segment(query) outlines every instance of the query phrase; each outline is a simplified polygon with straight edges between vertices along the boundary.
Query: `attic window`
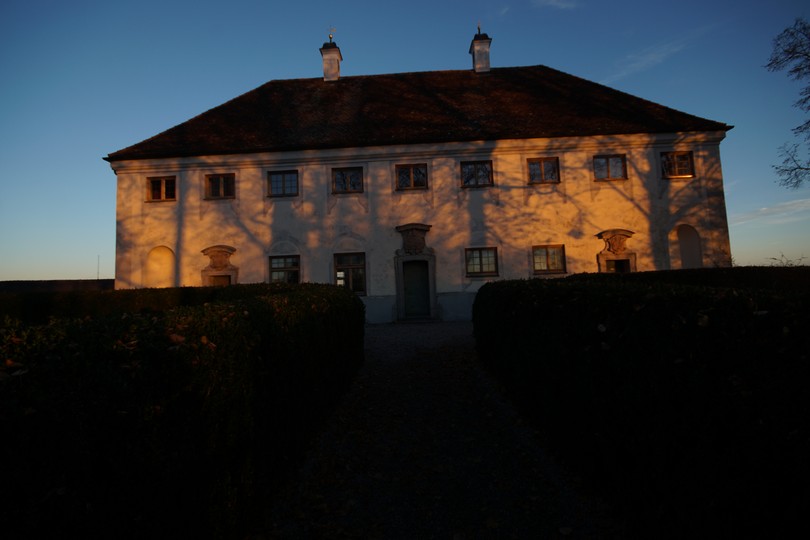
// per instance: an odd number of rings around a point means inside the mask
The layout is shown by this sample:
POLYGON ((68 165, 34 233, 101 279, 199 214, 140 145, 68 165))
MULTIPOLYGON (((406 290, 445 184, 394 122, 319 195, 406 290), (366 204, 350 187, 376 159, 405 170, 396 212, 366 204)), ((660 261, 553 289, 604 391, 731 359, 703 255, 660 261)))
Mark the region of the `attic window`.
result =
POLYGON ((666 152, 661 154, 662 173, 664 178, 690 178, 694 177, 694 173, 693 156, 691 151, 682 151, 678 152, 666 152))
POLYGON ((597 181, 623 180, 628 178, 627 174, 626 159, 625 154, 616 154, 614 155, 606 155, 594 156, 593 161, 594 176, 597 181))
POLYGON ((292 170, 290 171, 272 171, 267 173, 268 181, 268 197, 293 197, 298 195, 298 170, 292 170))
POLYGON ((168 176, 166 177, 151 177, 147 179, 147 201, 174 201, 176 198, 176 178, 173 176, 168 176))
POLYGON ((556 157, 545 157, 545 158, 528 159, 529 179, 529 184, 539 184, 560 183, 559 164, 559 159, 556 157))
POLYGON ((206 175, 206 198, 211 199, 220 199, 235 198, 235 175, 231 173, 232 174, 224 174, 206 175))
POLYGON ((337 194, 344 193, 363 193, 363 171, 362 167, 348 167, 346 168, 335 168, 332 172, 332 192, 337 194))
POLYGON ((426 164, 417 164, 413 165, 396 165, 396 190, 423 190, 428 188, 427 184, 428 176, 426 164))
POLYGON ((479 161, 461 162, 461 181, 462 187, 482 187, 494 185, 493 179, 492 160, 486 160, 484 161, 479 161))

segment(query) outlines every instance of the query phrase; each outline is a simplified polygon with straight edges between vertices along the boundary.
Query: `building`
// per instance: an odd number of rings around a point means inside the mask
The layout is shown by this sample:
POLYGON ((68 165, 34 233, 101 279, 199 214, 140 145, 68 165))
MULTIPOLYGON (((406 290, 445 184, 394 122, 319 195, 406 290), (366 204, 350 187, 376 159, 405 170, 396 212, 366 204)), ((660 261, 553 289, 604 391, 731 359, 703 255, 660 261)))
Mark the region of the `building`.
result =
POLYGON ((369 322, 380 322, 416 318, 469 319, 475 291, 488 280, 555 276, 584 272, 616 272, 731 265, 719 146, 731 126, 680 112, 544 66, 490 68, 490 37, 478 32, 469 47, 474 67, 464 70, 340 77, 341 50, 331 40, 321 48, 324 78, 274 80, 149 139, 106 156, 117 176, 116 288, 212 285, 277 281, 327 282, 348 286, 365 300, 369 322))

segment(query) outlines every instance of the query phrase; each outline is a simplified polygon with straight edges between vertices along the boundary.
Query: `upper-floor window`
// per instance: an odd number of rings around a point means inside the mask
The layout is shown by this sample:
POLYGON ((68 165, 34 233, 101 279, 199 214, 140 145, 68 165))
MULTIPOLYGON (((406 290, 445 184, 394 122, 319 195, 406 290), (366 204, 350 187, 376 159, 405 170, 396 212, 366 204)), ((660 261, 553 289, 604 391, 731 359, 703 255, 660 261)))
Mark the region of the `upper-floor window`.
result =
POLYGON ((215 174, 206 176, 206 198, 212 199, 235 198, 235 175, 231 173, 229 174, 215 174))
POLYGON ((300 256, 296 255, 289 255, 287 256, 273 256, 269 257, 270 267, 270 282, 275 283, 279 282, 284 283, 300 283, 300 256))
POLYGON ((396 190, 423 190, 428 188, 428 173, 426 164, 416 164, 412 165, 396 165, 396 190))
POLYGON ((485 247, 483 248, 471 248, 465 249, 466 271, 466 275, 471 277, 482 276, 498 276, 498 260, 496 247, 485 247))
POLYGON ((528 160, 529 178, 529 184, 560 183, 559 159, 556 157, 546 157, 544 158, 534 158, 528 160))
POLYGON ((151 177, 147 179, 147 200, 152 201, 171 201, 176 200, 176 178, 173 176, 167 176, 165 177, 151 177))
POLYGON ((493 178, 492 160, 484 160, 482 161, 475 161, 461 162, 461 181, 462 187, 475 187, 490 186, 494 185, 493 178))
POLYGON ((624 154, 616 154, 614 155, 606 155, 594 156, 593 160, 594 176, 596 180, 622 180, 627 179, 627 175, 626 158, 624 154))
POLYGON ((332 171, 332 193, 363 193, 363 167, 348 167, 346 168, 334 168, 332 171))
POLYGON ((691 178, 695 176, 694 171, 693 155, 691 151, 681 151, 677 152, 667 152, 661 153, 662 174, 664 178, 691 178))
POLYGON ((288 197, 297 196, 299 188, 298 179, 298 171, 294 170, 288 171, 271 171, 267 173, 268 183, 268 197, 288 197))
POLYGON ((566 272, 565 256, 564 245, 541 245, 532 247, 533 274, 564 273, 566 272))
POLYGON ((344 253, 334 255, 335 284, 346 287, 359 295, 366 295, 365 257, 365 253, 344 253))

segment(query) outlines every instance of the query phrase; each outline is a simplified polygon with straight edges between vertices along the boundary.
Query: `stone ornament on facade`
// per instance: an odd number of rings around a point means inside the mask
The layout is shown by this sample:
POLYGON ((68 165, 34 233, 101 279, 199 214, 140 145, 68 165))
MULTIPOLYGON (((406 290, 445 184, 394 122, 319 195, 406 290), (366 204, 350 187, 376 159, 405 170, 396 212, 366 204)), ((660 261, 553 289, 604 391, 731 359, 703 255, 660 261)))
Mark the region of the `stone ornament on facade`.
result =
POLYGON ((603 250, 597 254, 598 271, 615 273, 618 272, 634 272, 637 270, 636 259, 636 253, 628 250, 626 243, 635 233, 632 231, 624 229, 610 229, 598 233, 596 236, 604 241, 605 245, 603 250))
POLYGON ((398 226, 395 229, 402 235, 403 245, 401 250, 402 254, 413 255, 432 253, 432 249, 426 247, 425 235, 433 226, 417 223, 412 223, 404 225, 398 226))
POLYGON ((202 250, 202 254, 208 257, 210 261, 209 265, 202 270, 202 277, 203 285, 208 285, 219 284, 222 282, 217 278, 225 277, 229 278, 227 283, 237 283, 239 268, 231 264, 230 259, 231 255, 236 251, 236 248, 226 245, 215 245, 202 250))
POLYGON ((620 255, 626 251, 626 241, 635 233, 631 231, 623 229, 612 229, 601 232, 595 236, 605 241, 605 247, 603 252, 607 251, 616 255, 620 255))

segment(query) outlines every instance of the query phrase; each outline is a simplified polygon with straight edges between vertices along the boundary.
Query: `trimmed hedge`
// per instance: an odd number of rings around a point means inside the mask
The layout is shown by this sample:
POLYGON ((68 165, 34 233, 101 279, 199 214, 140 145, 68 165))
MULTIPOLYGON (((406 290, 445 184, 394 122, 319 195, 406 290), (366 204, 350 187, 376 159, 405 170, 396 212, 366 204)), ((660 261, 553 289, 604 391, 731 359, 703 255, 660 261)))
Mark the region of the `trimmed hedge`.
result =
POLYGON ((0 329, 0 351, 4 365, 0 373, 0 428, 5 440, 0 455, 5 469, 0 497, 0 529, 5 537, 65 536, 119 538, 169 537, 240 538, 260 519, 261 509, 296 467, 314 427, 347 387, 363 359, 364 307, 359 298, 344 289, 327 285, 303 285, 295 287, 233 287, 217 291, 165 290, 164 305, 187 303, 164 311, 152 311, 162 293, 148 292, 150 310, 68 319, 53 319, 46 325, 28 326, 7 317, 0 329), (201 298, 219 297, 215 302, 199 304, 201 298))
POLYGON ((810 336, 810 296, 806 290, 791 292, 672 284, 674 273, 657 282, 652 272, 643 278, 580 276, 574 279, 495 282, 481 287, 472 309, 479 357, 525 411, 546 432, 556 453, 626 513, 629 530, 639 535, 695 537, 749 535, 755 532, 769 535, 795 525, 807 530, 802 515, 810 500, 810 430, 810 336))

